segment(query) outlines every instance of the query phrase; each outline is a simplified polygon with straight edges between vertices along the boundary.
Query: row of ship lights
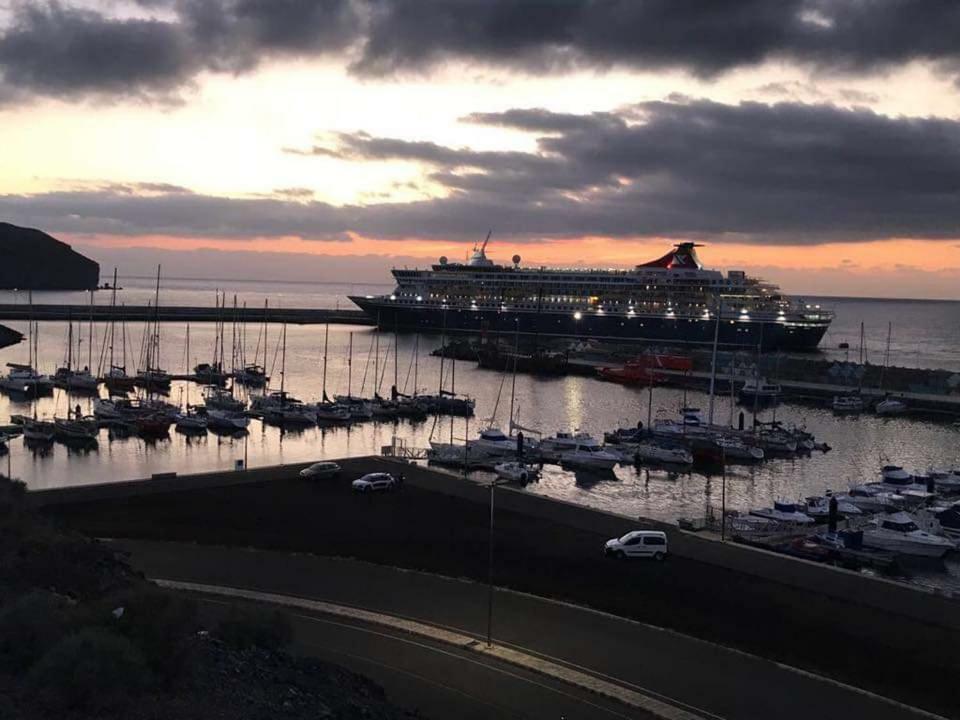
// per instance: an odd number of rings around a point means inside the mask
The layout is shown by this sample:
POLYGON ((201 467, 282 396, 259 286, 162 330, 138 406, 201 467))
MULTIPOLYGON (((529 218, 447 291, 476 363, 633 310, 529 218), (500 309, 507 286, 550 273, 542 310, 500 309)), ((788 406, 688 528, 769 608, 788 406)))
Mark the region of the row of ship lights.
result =
MULTIPOLYGON (((742 308, 739 316, 739 320, 745 322, 749 321, 750 317, 746 308, 742 308)), ((783 309, 778 311, 777 322, 785 322, 786 318, 783 309)), ((675 317, 675 313, 672 307, 668 305, 668 309, 665 315, 670 318, 675 317)), ((582 319, 583 315, 581 311, 578 310, 573 313, 573 317, 576 321, 582 319)), ((704 309, 702 320, 709 320, 711 316, 709 309, 704 309)), ((628 316, 636 316, 634 305, 628 307, 628 316)), ((471 300, 471 310, 478 310, 476 300, 471 300)), ((595 312, 599 315, 604 315, 605 313, 602 307, 598 307, 595 312)), ((805 309, 820 309, 820 305, 811 306, 807 304, 805 309)), ((390 301, 396 301, 398 297, 394 294, 390 294, 390 301)), ((505 303, 501 303, 501 310, 505 311, 509 308, 505 303)), ((415 299, 419 302, 423 301, 422 295, 417 295, 415 299)), ((448 306, 445 300, 441 305, 445 310, 448 306)), ((732 320, 729 322, 734 325, 735 321, 732 320)))

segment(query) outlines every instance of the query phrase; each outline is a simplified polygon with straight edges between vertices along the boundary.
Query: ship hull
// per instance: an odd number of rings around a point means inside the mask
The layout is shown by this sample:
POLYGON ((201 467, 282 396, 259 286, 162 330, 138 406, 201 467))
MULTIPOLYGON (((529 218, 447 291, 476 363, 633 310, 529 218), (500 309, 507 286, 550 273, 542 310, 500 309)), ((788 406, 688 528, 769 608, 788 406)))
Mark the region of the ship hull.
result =
MULTIPOLYGON (((641 315, 630 317, 612 314, 604 315, 585 313, 578 319, 572 313, 500 311, 450 308, 398 306, 387 299, 351 296, 351 300, 383 329, 431 332, 436 331, 480 333, 512 333, 582 339, 653 342, 692 347, 712 346, 717 328, 715 321, 694 318, 672 318, 641 315)), ((764 352, 779 351, 804 352, 816 350, 828 327, 830 322, 724 321, 720 325, 718 343, 723 348, 757 348, 759 344, 764 352)))

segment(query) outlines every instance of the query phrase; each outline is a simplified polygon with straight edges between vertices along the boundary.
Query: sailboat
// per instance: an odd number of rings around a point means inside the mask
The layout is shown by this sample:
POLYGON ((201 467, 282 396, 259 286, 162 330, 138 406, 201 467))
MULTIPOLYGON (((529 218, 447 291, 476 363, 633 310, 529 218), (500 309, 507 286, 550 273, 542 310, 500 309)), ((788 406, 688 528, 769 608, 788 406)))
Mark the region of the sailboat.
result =
POLYGON ((115 267, 111 297, 111 318, 105 340, 108 344, 109 354, 108 368, 106 374, 102 374, 102 381, 111 395, 124 395, 135 389, 136 380, 128 375, 126 370, 127 358, 127 345, 126 322, 121 320, 121 348, 122 360, 120 365, 116 364, 115 348, 116 330, 115 310, 116 306, 117 271, 115 267))
POLYGON ((322 396, 320 402, 315 404, 317 421, 338 422, 345 422, 351 420, 351 414, 348 407, 330 400, 327 394, 326 386, 328 359, 329 321, 325 327, 323 364, 322 375, 322 396))
POLYGON ((349 333, 348 358, 348 390, 347 395, 336 395, 334 398, 338 404, 346 408, 349 412, 351 420, 368 420, 372 418, 373 413, 370 402, 360 397, 354 397, 352 394, 352 374, 353 352, 353 333, 349 333))
MULTIPOLYGON (((875 405, 874 410, 877 415, 890 416, 904 414, 908 409, 906 402, 901 399, 895 398, 886 392, 883 399, 875 405)), ((886 370, 889 364, 892 329, 892 323, 888 323, 888 332, 884 360, 884 364, 881 370, 879 386, 879 390, 883 391, 883 386, 886 370)))
POLYGON ((440 349, 441 366, 440 371, 440 381, 437 395, 419 395, 419 403, 426 411, 442 414, 464 416, 473 416, 475 409, 475 399, 465 396, 458 396, 455 389, 455 378, 456 360, 455 356, 451 356, 451 389, 447 390, 443 387, 444 365, 447 353, 445 348, 446 326, 445 312, 440 349))
MULTIPOLYGON (((97 393, 99 381, 93 374, 91 370, 92 364, 92 352, 94 343, 93 330, 93 294, 91 290, 90 295, 90 315, 88 337, 88 363, 83 369, 77 370, 73 368, 73 322, 71 317, 68 321, 68 334, 66 366, 58 369, 55 374, 53 380, 56 386, 65 389, 69 392, 88 393, 97 393)), ((78 334, 77 356, 79 365, 80 347, 80 339, 78 334)))
MULTIPOLYGON (((207 417, 198 413, 189 403, 189 395, 190 383, 186 383, 186 403, 182 411, 177 414, 175 418, 176 429, 183 432, 205 432, 207 428, 207 417)), ((190 327, 188 322, 186 330, 186 348, 185 352, 186 362, 186 366, 189 367, 190 354, 190 327)))
POLYGON ((265 408, 264 413, 264 420, 280 425, 309 425, 316 424, 316 412, 303 402, 287 396, 285 389, 286 330, 286 324, 284 322, 282 332, 281 378, 280 401, 265 408))
POLYGON ((50 377, 40 373, 35 369, 38 362, 38 341, 39 329, 37 323, 32 317, 32 290, 29 294, 29 302, 31 310, 30 317, 28 321, 28 364, 8 363, 9 372, 0 379, 0 388, 10 392, 33 397, 52 394, 54 385, 50 377))
POLYGON ((258 334, 257 345, 254 354, 253 362, 248 364, 246 360, 246 325, 244 325, 243 342, 241 356, 242 362, 240 368, 234 370, 234 381, 247 387, 258 388, 265 387, 269 381, 265 368, 267 347, 267 332, 268 326, 267 321, 268 301, 264 300, 264 318, 262 327, 258 334), (264 364, 257 364, 261 342, 261 338, 264 351, 264 364))
POLYGON ((159 295, 161 266, 158 265, 154 307, 154 318, 152 323, 148 322, 145 332, 144 346, 144 367, 137 372, 136 384, 150 391, 159 391, 164 392, 168 390, 171 382, 171 375, 160 367, 160 334, 159 311, 159 295))

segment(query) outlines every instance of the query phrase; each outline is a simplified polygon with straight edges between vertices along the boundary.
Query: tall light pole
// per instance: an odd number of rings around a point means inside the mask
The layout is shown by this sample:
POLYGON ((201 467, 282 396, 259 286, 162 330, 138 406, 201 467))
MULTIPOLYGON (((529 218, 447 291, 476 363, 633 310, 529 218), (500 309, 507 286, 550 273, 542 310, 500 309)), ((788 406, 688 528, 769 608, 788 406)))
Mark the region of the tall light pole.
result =
POLYGON ((489 515, 488 556, 488 602, 487 625, 487 644, 489 648, 492 644, 492 624, 494 591, 493 578, 494 523, 495 488, 499 482, 495 479, 489 483, 490 492, 489 515))

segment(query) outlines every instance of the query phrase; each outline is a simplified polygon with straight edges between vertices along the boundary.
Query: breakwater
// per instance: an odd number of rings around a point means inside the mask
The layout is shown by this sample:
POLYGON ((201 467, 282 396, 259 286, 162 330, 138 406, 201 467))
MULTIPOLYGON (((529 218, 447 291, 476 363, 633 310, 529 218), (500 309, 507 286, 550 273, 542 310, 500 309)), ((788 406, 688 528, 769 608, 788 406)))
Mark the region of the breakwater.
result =
POLYGON ((359 310, 337 309, 250 307, 226 308, 186 306, 161 306, 157 308, 147 305, 93 305, 41 304, 37 305, 11 304, 0 304, 0 320, 43 321, 85 320, 92 317, 95 322, 124 321, 201 322, 283 323, 298 324, 346 324, 369 325, 374 324, 366 314, 359 310))

